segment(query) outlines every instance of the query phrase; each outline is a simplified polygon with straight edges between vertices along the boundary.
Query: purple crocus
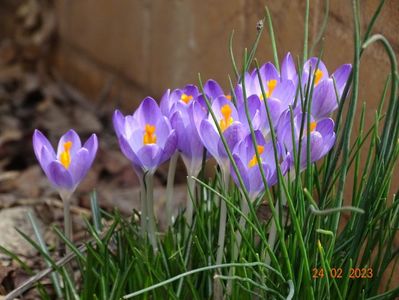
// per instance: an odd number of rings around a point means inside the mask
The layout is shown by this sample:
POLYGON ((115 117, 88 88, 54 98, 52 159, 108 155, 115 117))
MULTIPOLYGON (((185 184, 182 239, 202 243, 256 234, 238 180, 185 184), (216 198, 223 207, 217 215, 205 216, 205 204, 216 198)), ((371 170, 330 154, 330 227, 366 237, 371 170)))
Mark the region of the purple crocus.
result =
POLYGON ((97 135, 93 134, 91 136, 82 147, 80 138, 76 132, 71 129, 60 138, 58 145, 57 151, 56 153, 48 140, 39 130, 35 130, 33 136, 33 144, 34 152, 43 170, 53 186, 57 188, 60 193, 72 194, 78 185, 84 178, 91 166, 95 157, 98 147, 97 135))
POLYGON ((165 116, 169 118, 174 113, 176 104, 179 103, 188 106, 194 100, 198 97, 199 93, 198 88, 194 85, 190 84, 181 89, 176 89, 172 91, 169 89, 165 92, 161 99, 160 103, 160 107, 161 111, 165 116))
POLYGON ((142 102, 133 115, 124 116, 119 110, 116 110, 113 117, 113 125, 119 141, 121 149, 124 154, 132 163, 136 172, 139 176, 144 173, 154 173, 158 166, 170 158, 172 154, 176 151, 177 137, 175 130, 172 129, 168 118, 163 115, 155 100, 150 97, 146 97, 142 102))
MULTIPOLYGON (((234 148, 235 144, 243 138, 246 132, 246 131, 243 125, 239 120, 238 112, 232 102, 224 96, 220 96, 214 100, 211 107, 216 117, 219 126, 230 150, 234 148)), ((226 175, 229 171, 229 161, 227 153, 220 136, 215 123, 210 113, 207 118, 202 120, 198 129, 197 129, 203 144, 209 152, 216 160, 226 175)))
MULTIPOLYGON (((251 134, 248 134, 243 140, 236 145, 233 151, 233 157, 236 164, 244 185, 249 194, 250 199, 255 200, 260 193, 265 190, 265 186, 261 174, 251 134)), ((273 142, 271 141, 266 142, 261 131, 255 131, 256 146, 267 184, 269 186, 276 184, 278 176, 274 153, 273 142)), ((290 153, 286 154, 282 149, 278 141, 276 141, 276 147, 278 159, 282 163, 277 167, 280 167, 283 175, 287 172, 290 162, 290 153)), ((233 168, 231 166, 231 171, 232 177, 237 186, 240 186, 238 177, 233 168)))
MULTIPOLYGON (((328 80, 335 81, 335 85, 338 97, 338 101, 341 97, 344 89, 352 69, 352 67, 350 64, 346 64, 342 65, 330 76, 326 67, 324 63, 316 57, 313 57, 306 61, 303 67, 302 81, 302 85, 305 86, 309 81, 309 75, 313 76, 314 74, 315 77, 310 78, 310 82, 314 79, 315 91, 319 85, 321 85, 324 80, 328 80)), ((335 91, 333 88, 334 94, 335 96, 335 91)))
MULTIPOLYGON (((291 115, 290 111, 286 111, 280 118, 277 128, 277 136, 280 143, 291 153, 299 153, 299 140, 301 139, 300 159, 300 170, 305 170, 307 163, 307 130, 308 132, 307 123, 307 114, 302 112, 297 108, 293 113, 292 120, 293 118, 293 124, 291 124, 291 115), (300 132, 302 123, 303 121, 304 127, 301 138, 300 136, 300 132), (293 142, 293 136, 294 138, 294 145, 293 142)), ((311 163, 315 162, 327 154, 333 146, 335 142, 334 121, 330 118, 326 118, 318 120, 311 115, 310 116, 310 126, 309 130, 310 146, 310 157, 311 163)))

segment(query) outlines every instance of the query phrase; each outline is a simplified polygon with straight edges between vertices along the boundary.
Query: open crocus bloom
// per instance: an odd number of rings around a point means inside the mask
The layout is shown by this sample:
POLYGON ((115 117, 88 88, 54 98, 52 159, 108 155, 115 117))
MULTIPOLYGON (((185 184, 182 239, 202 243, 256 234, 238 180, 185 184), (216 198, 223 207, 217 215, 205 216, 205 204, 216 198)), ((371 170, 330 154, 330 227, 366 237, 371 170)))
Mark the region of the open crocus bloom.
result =
MULTIPOLYGON (((330 76, 326 67, 324 63, 316 57, 312 57, 304 64, 302 78, 302 85, 305 86, 309 81, 309 75, 314 77, 314 84, 315 92, 318 88, 318 86, 322 84, 324 80, 329 80, 331 81, 335 80, 335 85, 338 96, 338 99, 340 99, 352 69, 352 66, 349 64, 345 64, 341 66, 330 76)), ((310 77, 310 83, 313 79, 313 77, 310 77)), ((333 86, 334 96, 335 94, 334 86, 333 86)), ((336 97, 335 95, 335 101, 337 103, 336 97)))
MULTIPOLYGON (((241 141, 236 145, 233 151, 233 157, 246 189, 249 193, 250 199, 254 200, 261 192, 265 190, 265 186, 261 174, 251 134, 249 134, 241 141)), ((256 145, 260 160, 268 187, 276 184, 278 176, 275 160, 273 142, 271 141, 266 142, 261 132, 259 131, 255 131, 256 145)), ((284 176, 290 166, 290 154, 285 153, 278 142, 276 142, 277 157, 280 163, 278 164, 284 176)), ((237 175, 231 166, 231 171, 232 177, 237 186, 240 186, 237 175)))
MULTIPOLYGON (((277 136, 279 141, 290 153, 294 153, 294 150, 298 153, 298 149, 300 137, 300 131, 302 122, 304 122, 304 128, 301 140, 300 158, 300 169, 305 170, 307 163, 307 118, 307 116, 298 109, 293 112, 293 124, 291 124, 291 120, 290 111, 284 112, 279 121, 277 128, 277 136), (294 136, 295 149, 294 149, 293 138, 294 136), (291 128, 293 128, 293 133, 291 129, 291 128)), ((334 121, 330 118, 325 118, 317 121, 313 116, 310 116, 310 132, 309 136, 310 140, 310 162, 312 163, 320 159, 330 151, 335 142, 334 121)))
POLYGON ((97 135, 93 134, 91 136, 82 147, 80 138, 76 132, 71 129, 60 138, 58 145, 57 154, 48 140, 39 130, 35 130, 33 137, 33 146, 35 154, 43 170, 50 181, 60 192, 65 192, 72 193, 83 179, 91 166, 95 157, 98 147, 97 135))
MULTIPOLYGON (((224 96, 219 96, 212 104, 212 110, 216 117, 219 126, 230 150, 232 151, 236 143, 244 137, 245 133, 245 129, 239 120, 237 111, 232 102, 224 96)), ((208 117, 203 119, 200 124, 199 129, 197 129, 203 144, 209 152, 216 160, 222 169, 226 172, 228 172, 228 163, 229 161, 226 150, 224 146, 212 116, 209 113, 208 117)))
POLYGON ((169 120, 162 114, 160 109, 153 98, 147 97, 142 102, 138 109, 131 115, 125 116, 118 110, 115 111, 113 118, 113 125, 119 141, 121 149, 124 154, 132 163, 137 174, 140 175, 147 172, 154 173, 158 166, 170 158, 176 150, 177 140, 176 132, 171 127, 169 120))
POLYGON ((194 100, 198 97, 199 93, 198 88, 194 85, 190 84, 181 89, 176 89, 171 92, 169 88, 166 92, 165 92, 161 99, 160 106, 161 111, 168 119, 172 115, 175 110, 175 106, 179 103, 188 106, 194 100))

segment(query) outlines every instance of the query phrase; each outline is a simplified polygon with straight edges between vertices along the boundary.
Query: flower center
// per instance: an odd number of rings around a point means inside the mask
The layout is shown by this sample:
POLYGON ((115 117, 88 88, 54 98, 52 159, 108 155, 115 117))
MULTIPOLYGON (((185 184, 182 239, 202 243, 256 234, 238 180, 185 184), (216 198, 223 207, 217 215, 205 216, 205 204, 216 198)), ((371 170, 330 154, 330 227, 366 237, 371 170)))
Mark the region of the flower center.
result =
POLYGON ((145 126, 143 138, 143 142, 145 145, 150 144, 155 144, 157 139, 155 133, 156 127, 152 125, 148 124, 145 125, 145 126))
POLYGON ((317 85, 320 81, 323 75, 323 72, 319 69, 317 69, 315 73, 315 85, 317 85))
MULTIPOLYGON (((249 160, 248 167, 251 168, 258 164, 258 161, 255 153, 250 161, 249 160)), ((264 151, 264 146, 257 145, 258 154, 261 155, 264 151)))
POLYGON ((310 132, 313 132, 316 128, 317 124, 318 123, 314 121, 310 123, 310 132))
POLYGON ((63 166, 67 169, 68 169, 71 163, 71 159, 70 150, 72 146, 72 142, 70 141, 68 141, 64 143, 64 150, 60 155, 60 161, 63 166))
MULTIPOLYGON (((266 98, 270 98, 271 97, 273 92, 277 85, 277 81, 276 79, 272 79, 272 80, 267 81, 267 91, 265 92, 266 96, 266 98)), ((261 101, 262 100, 264 99, 263 94, 260 95, 260 96, 261 101)))
POLYGON ((223 116, 223 117, 220 121, 220 126, 223 133, 232 123, 233 121, 233 119, 231 116, 232 111, 231 107, 227 104, 225 104, 221 109, 221 113, 223 116))
POLYGON ((193 96, 192 95, 188 95, 184 93, 183 93, 181 97, 181 101, 185 102, 187 105, 193 98, 193 96))

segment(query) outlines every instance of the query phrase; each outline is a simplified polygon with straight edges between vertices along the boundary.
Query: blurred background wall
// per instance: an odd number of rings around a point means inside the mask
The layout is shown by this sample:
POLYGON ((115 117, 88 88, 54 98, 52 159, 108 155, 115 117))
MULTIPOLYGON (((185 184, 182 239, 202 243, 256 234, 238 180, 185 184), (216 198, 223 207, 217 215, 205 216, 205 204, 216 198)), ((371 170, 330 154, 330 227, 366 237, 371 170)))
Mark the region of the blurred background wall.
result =
MULTIPOLYGON (((103 87, 112 81, 111 101, 131 110, 144 96, 150 95, 158 99, 166 88, 177 88, 189 83, 197 83, 197 73, 201 73, 203 79, 212 78, 218 80, 224 87, 228 87, 228 74, 233 74, 228 52, 229 36, 234 29, 234 48, 236 57, 239 62, 245 47, 250 47, 256 35, 256 24, 264 15, 264 6, 268 4, 273 20, 280 59, 288 50, 296 57, 301 57, 302 50, 305 1, 295 0, 264 1, 260 0, 203 1, 189 0, 61 0, 55 2, 59 37, 54 59, 54 66, 60 73, 64 79, 76 86, 92 99, 97 99, 103 87)), ((321 43, 324 49, 323 58, 331 72, 341 64, 352 61, 353 54, 352 9, 350 0, 332 0, 330 4, 329 18, 326 32, 321 43)), ((375 116, 372 107, 380 95, 389 67, 388 59, 381 46, 372 46, 363 57, 361 85, 368 88, 360 91, 360 102, 367 101, 369 109, 369 117, 375 116)), ((399 53, 399 1, 388 0, 374 31, 387 36, 397 53, 399 53)), ((326 0, 311 0, 310 29, 310 47, 317 36, 323 20, 326 0)), ((256 56, 261 64, 273 59, 267 30, 265 30, 256 56)), ((362 11, 362 24, 366 24, 379 3, 378 0, 361 1, 362 11)))

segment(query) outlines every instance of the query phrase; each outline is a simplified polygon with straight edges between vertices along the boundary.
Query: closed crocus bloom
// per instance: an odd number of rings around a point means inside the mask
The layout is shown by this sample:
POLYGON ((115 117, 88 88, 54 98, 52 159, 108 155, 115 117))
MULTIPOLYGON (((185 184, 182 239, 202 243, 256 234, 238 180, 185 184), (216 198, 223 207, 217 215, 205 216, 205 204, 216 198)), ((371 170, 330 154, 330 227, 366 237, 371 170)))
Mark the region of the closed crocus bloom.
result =
POLYGON ((203 88, 205 94, 211 102, 215 99, 220 96, 224 96, 229 100, 231 100, 232 99, 230 94, 225 94, 223 90, 219 84, 214 80, 213 79, 209 79, 205 84, 203 88))
MULTIPOLYGON (((243 138, 246 132, 244 127, 239 120, 237 111, 233 103, 224 96, 219 96, 212 104, 212 110, 216 117, 219 126, 230 150, 232 151, 235 144, 243 138)), ((212 116, 210 114, 201 121, 198 132, 203 144, 225 172, 228 172, 228 156, 212 116)))
MULTIPOLYGON (((284 112, 279 121, 277 128, 277 136, 280 143, 291 153, 294 151, 293 140, 292 136, 294 136, 295 150, 297 154, 298 152, 301 125, 304 121, 304 128, 302 136, 300 155, 300 169, 305 170, 307 163, 307 115, 298 109, 293 112, 293 124, 291 124, 291 118, 290 111, 284 112)), ((310 126, 309 130, 310 146, 310 157, 311 163, 315 162, 327 154, 333 146, 335 142, 334 121, 330 118, 325 118, 317 121, 313 116, 310 116, 310 126)))
POLYGON ((118 110, 115 111, 113 118, 113 125, 119 141, 121 149, 124 154, 132 163, 136 172, 140 175, 147 172, 154 173, 158 166, 170 158, 172 154, 176 151, 177 137, 175 130, 172 129, 169 121, 162 113, 155 100, 150 97, 146 97, 142 102, 138 109, 131 115, 125 116, 118 110))
POLYGON ((194 85, 190 84, 181 89, 176 89, 172 91, 169 89, 165 92, 161 99, 160 106, 161 111, 165 116, 170 117, 175 110, 175 105, 178 103, 189 106, 192 101, 198 97, 199 93, 198 88, 194 85))
MULTIPOLYGON (((251 134, 248 134, 245 138, 236 145, 233 151, 233 157, 246 189, 248 192, 251 200, 255 200, 258 195, 266 189, 260 172, 258 159, 257 159, 253 140, 251 134)), ((260 160, 260 164, 263 170, 268 187, 276 184, 278 176, 278 170, 276 166, 274 152, 273 142, 271 141, 266 142, 261 132, 256 130, 255 133, 256 145, 260 160)), ((279 167, 284 176, 290 166, 290 155, 283 152, 279 142, 276 141, 276 149, 279 162, 281 162, 279 167)), ((231 171, 232 177, 236 185, 240 187, 240 184, 237 175, 231 166, 231 171)))
POLYGON ((84 178, 91 166, 95 157, 98 147, 97 135, 93 134, 91 136, 82 147, 80 138, 76 132, 71 129, 60 138, 58 145, 57 151, 56 153, 48 140, 39 130, 35 130, 33 137, 33 146, 35 154, 43 170, 53 186, 57 188, 60 193, 70 195, 84 178))
POLYGON ((178 103, 176 104, 175 111, 171 117, 170 121, 177 134, 177 141, 178 139, 177 147, 185 164, 189 176, 197 176, 201 168, 203 152, 204 148, 196 127, 195 122, 198 122, 206 116, 206 112, 200 104, 194 105, 197 100, 193 100, 189 106, 178 103), (199 112, 193 111, 199 108, 199 112))
POLYGON ((290 80, 294 82, 294 83, 297 82, 298 77, 296 69, 295 63, 292 56, 290 52, 288 52, 284 58, 281 64, 281 76, 282 80, 290 80))

